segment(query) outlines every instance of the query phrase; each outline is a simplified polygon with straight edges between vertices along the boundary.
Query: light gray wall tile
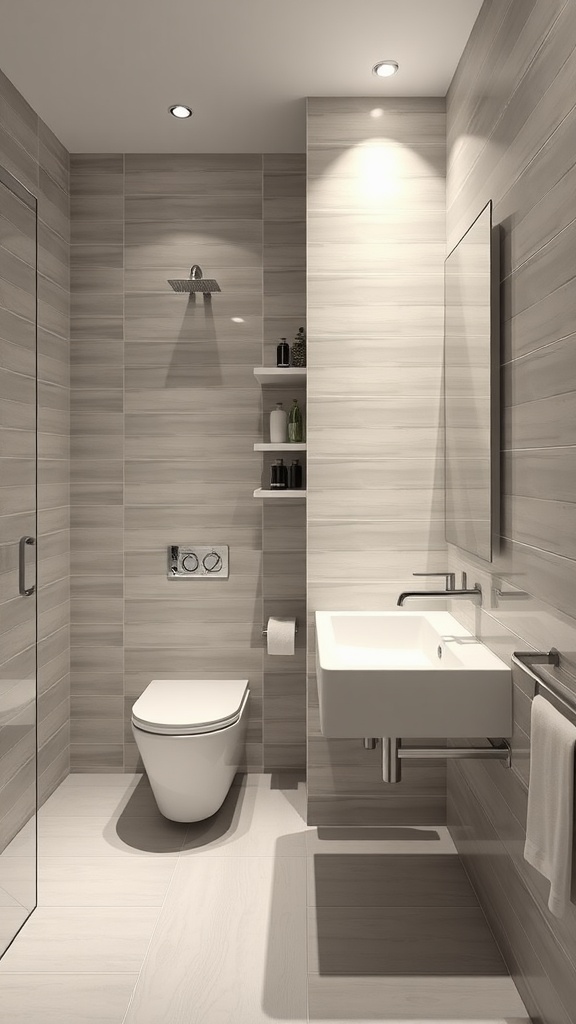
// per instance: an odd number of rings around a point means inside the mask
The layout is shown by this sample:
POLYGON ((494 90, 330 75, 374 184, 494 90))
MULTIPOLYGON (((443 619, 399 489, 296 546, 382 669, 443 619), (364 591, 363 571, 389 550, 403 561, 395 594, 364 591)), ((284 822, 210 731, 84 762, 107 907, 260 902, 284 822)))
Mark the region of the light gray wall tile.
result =
MULTIPOLYGON (((502 258, 502 347, 504 408, 502 538, 491 566, 450 548, 450 560, 455 571, 464 566, 483 577, 483 590, 490 597, 473 627, 486 643, 508 660, 513 649, 559 647, 562 663, 555 676, 575 692, 572 634, 575 627, 572 570, 574 554, 570 524, 574 499, 572 467, 576 450, 571 421, 574 387, 571 381, 570 335, 574 334, 576 307, 566 253, 574 230, 570 210, 562 198, 574 177, 574 151, 568 140, 573 133, 575 117, 567 83, 576 59, 574 36, 576 12, 571 5, 552 5, 536 0, 527 19, 521 3, 510 3, 504 22, 477 23, 448 94, 448 246, 455 242, 488 198, 493 199, 495 221, 500 226, 502 258), (486 95, 484 86, 494 67, 507 68, 501 87, 486 95)), ((561 921, 550 918, 541 879, 523 861, 529 740, 528 701, 533 693, 517 675, 512 772, 500 773, 470 764, 449 769, 449 814, 454 838, 531 1016, 549 1020, 573 1020, 576 925, 572 906, 561 921)), ((466 610, 455 608, 455 613, 465 618, 466 610)))
MULTIPOLYGON (((262 507, 251 498, 260 476, 261 457, 252 448, 262 435, 260 391, 251 371, 262 362, 262 302, 270 300, 282 317, 284 304, 304 295, 302 229, 293 236, 300 248, 281 261, 285 235, 276 234, 268 268, 281 272, 268 278, 263 288, 262 155, 202 155, 81 155, 72 157, 73 370, 73 638, 72 686, 74 695, 72 755, 74 770, 106 770, 135 764, 135 746, 115 703, 104 703, 110 714, 89 716, 78 700, 137 696, 153 677, 247 675, 253 695, 249 725, 248 764, 262 770, 262 720, 268 712, 262 702, 262 507), (231 580, 211 592, 196 586, 176 589, 166 577, 166 546, 175 540, 231 544, 231 580), (166 278, 186 276, 195 258, 223 287, 209 305, 172 294, 166 278), (125 572, 124 598, 113 596, 125 572), (227 623, 222 646, 222 615, 227 623)), ((281 692, 271 690, 271 727, 267 747, 275 765, 303 765, 304 673, 300 664, 300 688, 295 688, 286 736, 281 731, 281 692)), ((301 222, 304 216, 303 157, 273 155, 265 188, 268 195, 296 201, 301 222)), ((272 593, 302 607, 305 580, 277 564, 272 593)), ((304 549, 304 521, 299 515, 291 545, 304 549)))
MULTIPOLYGON (((320 607, 392 608, 402 584, 415 569, 441 568, 445 562, 443 446, 441 423, 445 171, 443 102, 436 100, 385 100, 380 119, 372 118, 373 99, 312 99, 308 105, 308 325, 309 329, 307 431, 308 455, 308 596, 311 611, 320 607), (376 171, 377 186, 365 189, 366 167, 376 171)), ((315 683, 310 663, 308 685, 308 758, 309 816, 321 824, 443 821, 445 779, 444 766, 410 767, 401 788, 382 784, 379 760, 352 743, 324 741, 315 723, 315 683)), ((311 639, 308 659, 315 654, 311 639)))
MULTIPOLYGON (((0 163, 30 188, 38 200, 38 428, 38 534, 39 571, 37 601, 39 626, 38 673, 39 801, 43 802, 69 771, 69 623, 68 578, 69 574, 68 457, 69 313, 69 267, 68 152, 4 75, 0 74, 0 163)), ((28 389, 37 371, 34 362, 34 331, 36 284, 30 277, 37 257, 24 243, 32 217, 18 217, 14 205, 3 201, 2 238, 3 250, 0 325, 0 375, 3 392, 0 425, 12 428, 12 444, 8 446, 8 431, 1 430, 0 454, 10 459, 11 471, 3 471, 4 510, 10 510, 15 500, 36 503, 36 494, 27 494, 25 456, 32 466, 34 453, 27 444, 35 428, 34 402, 28 389), (16 312, 30 320, 15 318, 9 310, 16 312)), ((24 622, 10 629, 14 614, 9 603, 2 618, 9 631, 3 635, 3 672, 17 673, 16 678, 33 675, 36 667, 29 661, 35 637, 24 622)), ((34 808, 34 785, 23 773, 15 785, 16 802, 2 823, 2 848, 27 820, 34 808)), ((3 543, 13 552, 18 538, 9 519, 3 520, 3 543)), ((35 525, 17 514, 21 533, 35 533, 35 525)), ((8 587, 16 586, 16 574, 2 577, 8 587)), ((0 556, 1 570, 13 568, 9 559, 0 556)))

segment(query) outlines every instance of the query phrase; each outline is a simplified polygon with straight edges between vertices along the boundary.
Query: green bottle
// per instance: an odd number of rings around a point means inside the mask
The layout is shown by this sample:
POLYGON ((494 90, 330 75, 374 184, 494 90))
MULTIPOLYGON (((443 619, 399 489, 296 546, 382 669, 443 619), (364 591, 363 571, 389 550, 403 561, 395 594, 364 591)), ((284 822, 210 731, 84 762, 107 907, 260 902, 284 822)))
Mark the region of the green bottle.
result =
POLYGON ((303 417, 297 399, 294 399, 292 407, 289 414, 288 423, 288 441, 294 443, 301 443, 303 440, 303 417))

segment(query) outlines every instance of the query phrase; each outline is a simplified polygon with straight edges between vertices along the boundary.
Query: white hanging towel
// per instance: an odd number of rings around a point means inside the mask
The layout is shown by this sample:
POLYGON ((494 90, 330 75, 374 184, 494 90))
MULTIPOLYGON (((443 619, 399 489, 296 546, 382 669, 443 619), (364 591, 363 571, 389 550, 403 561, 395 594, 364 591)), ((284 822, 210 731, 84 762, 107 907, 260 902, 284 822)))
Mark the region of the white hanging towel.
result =
POLYGON ((538 695, 532 701, 531 716, 531 748, 526 842, 524 852, 525 859, 551 882, 548 908, 557 917, 561 917, 570 901, 572 869, 574 781, 574 756, 576 741, 576 727, 544 698, 538 695))

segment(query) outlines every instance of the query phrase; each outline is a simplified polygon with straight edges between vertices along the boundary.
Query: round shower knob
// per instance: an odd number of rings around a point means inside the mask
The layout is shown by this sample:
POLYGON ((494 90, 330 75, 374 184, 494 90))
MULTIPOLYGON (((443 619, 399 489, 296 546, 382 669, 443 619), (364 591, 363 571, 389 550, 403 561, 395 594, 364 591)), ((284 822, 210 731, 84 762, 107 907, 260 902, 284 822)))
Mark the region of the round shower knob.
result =
POLYGON ((185 555, 182 559, 182 568, 189 572, 193 572, 197 569, 199 565, 199 561, 197 557, 194 553, 190 553, 185 555))
POLYGON ((219 571, 222 566, 222 557, 215 551, 206 554, 203 560, 203 565, 207 572, 211 573, 219 571))

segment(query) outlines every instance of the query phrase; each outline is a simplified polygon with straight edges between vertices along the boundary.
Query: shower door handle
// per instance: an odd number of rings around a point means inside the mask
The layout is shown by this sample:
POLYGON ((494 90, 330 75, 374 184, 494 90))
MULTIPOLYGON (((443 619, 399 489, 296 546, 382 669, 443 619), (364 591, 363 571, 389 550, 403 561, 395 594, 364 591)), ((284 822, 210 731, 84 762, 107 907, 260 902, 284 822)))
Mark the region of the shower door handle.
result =
POLYGON ((26 588, 26 547, 35 545, 36 542, 34 537, 26 535, 20 538, 19 545, 19 592, 21 596, 31 596, 35 591, 35 585, 26 588))

